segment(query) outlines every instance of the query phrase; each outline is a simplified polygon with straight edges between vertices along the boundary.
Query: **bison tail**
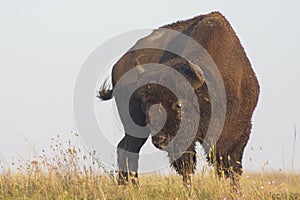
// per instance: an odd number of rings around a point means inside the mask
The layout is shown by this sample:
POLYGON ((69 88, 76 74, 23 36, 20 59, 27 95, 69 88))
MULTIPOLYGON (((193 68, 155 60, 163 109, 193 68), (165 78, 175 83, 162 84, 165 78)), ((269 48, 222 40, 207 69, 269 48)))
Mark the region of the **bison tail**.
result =
POLYGON ((109 85, 111 84, 108 84, 108 80, 106 80, 102 85, 99 90, 98 92, 98 96, 97 97, 104 101, 107 100, 111 99, 113 96, 113 89, 109 89, 109 85))

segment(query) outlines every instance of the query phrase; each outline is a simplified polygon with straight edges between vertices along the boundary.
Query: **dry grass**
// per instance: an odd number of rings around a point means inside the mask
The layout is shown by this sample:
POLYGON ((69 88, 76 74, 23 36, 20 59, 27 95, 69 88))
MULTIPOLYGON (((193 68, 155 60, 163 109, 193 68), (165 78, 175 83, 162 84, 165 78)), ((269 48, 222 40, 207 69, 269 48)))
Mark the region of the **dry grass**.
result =
POLYGON ((289 174, 280 173, 260 174, 245 174, 241 179, 241 186, 239 191, 232 190, 228 180, 220 179, 215 176, 213 172, 201 174, 196 174, 193 178, 193 185, 189 188, 184 187, 180 177, 176 175, 162 176, 164 175, 145 175, 140 177, 140 187, 135 187, 131 185, 124 187, 117 185, 115 180, 107 173, 97 171, 101 165, 95 156, 95 152, 84 154, 80 149, 76 149, 69 140, 64 146, 58 139, 53 139, 54 143, 52 147, 52 151, 49 157, 43 150, 40 156, 36 156, 32 161, 18 161, 12 165, 13 170, 3 168, 4 172, 0 176, 0 199, 221 199, 300 199, 300 176, 289 174))

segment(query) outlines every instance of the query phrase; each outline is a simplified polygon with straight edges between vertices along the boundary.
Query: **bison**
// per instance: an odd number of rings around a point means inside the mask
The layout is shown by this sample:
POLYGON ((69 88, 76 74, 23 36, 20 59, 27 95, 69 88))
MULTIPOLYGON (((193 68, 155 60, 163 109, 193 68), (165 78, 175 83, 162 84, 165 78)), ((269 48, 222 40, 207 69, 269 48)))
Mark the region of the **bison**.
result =
POLYGON ((164 26, 154 31, 149 35, 141 39, 117 61, 112 70, 112 90, 106 82, 101 86, 98 97, 105 101, 115 96, 118 111, 125 130, 125 137, 118 143, 117 158, 119 169, 119 183, 124 184, 132 176, 137 181, 139 151, 150 135, 155 147, 167 151, 171 164, 179 174, 183 176, 184 183, 189 184, 196 167, 196 161, 195 142, 203 144, 212 121, 212 115, 217 116, 215 121, 220 122, 211 130, 216 131, 221 127, 219 136, 210 148, 206 150, 207 160, 214 165, 218 174, 227 176, 236 184, 242 172, 242 161, 243 153, 251 132, 251 119, 259 98, 259 86, 258 81, 245 52, 239 40, 230 24, 220 12, 213 12, 208 14, 197 16, 191 19, 164 26), (202 53, 188 45, 189 40, 178 36, 182 34, 187 36, 201 45, 204 49, 202 53), (224 87, 225 92, 224 101, 219 101, 213 109, 213 102, 218 96, 218 84, 224 87), (197 98, 192 98, 182 78, 177 78, 178 73, 186 79, 197 98), (219 79, 213 72, 210 57, 218 69, 219 79), (163 30, 171 30, 179 34, 165 37, 163 30), (208 82, 215 84, 215 95, 211 93, 208 82), (167 47, 175 49, 177 53, 163 50, 167 47), (184 127, 180 136, 176 137, 180 127, 184 127), (132 128, 132 121, 141 128, 132 128), (146 43, 150 48, 138 48, 146 43), (217 118, 224 112, 224 120, 217 118), (122 79, 127 72, 131 72, 127 78, 122 79), (166 84, 173 85, 174 90, 170 89, 166 84), (163 48, 152 48, 155 44, 163 48), (182 55, 193 55, 193 59, 182 55), (128 99, 128 104, 124 103, 124 99, 128 99), (183 94, 178 98, 177 93, 183 94), (176 142, 172 141, 177 137, 176 142))

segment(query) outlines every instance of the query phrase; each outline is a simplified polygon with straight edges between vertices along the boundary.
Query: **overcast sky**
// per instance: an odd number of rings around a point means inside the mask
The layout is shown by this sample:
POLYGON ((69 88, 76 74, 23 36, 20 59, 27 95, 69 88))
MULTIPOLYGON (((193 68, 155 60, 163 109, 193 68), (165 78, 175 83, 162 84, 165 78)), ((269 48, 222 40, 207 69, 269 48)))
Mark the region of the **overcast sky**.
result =
MULTIPOLYGON (((245 49, 259 80, 261 87, 260 101, 253 118, 253 129, 251 137, 244 154, 244 166, 246 170, 261 171, 264 163, 268 161, 266 169, 276 171, 280 169, 291 170, 292 160, 294 127, 300 128, 300 95, 299 80, 300 68, 299 64, 300 42, 299 10, 300 4, 298 0, 232 1, 194 1, 160 1, 156 0, 148 1, 133 0, 129 1, 61 1, 55 0, 51 1, 15 0, 6 1, 0 0, 0 156, 0 160, 9 162, 12 156, 19 155, 26 158, 31 150, 32 146, 38 150, 49 146, 51 137, 59 134, 66 138, 70 137, 70 132, 76 132, 76 126, 73 119, 72 98, 75 81, 81 66, 93 50, 97 48, 100 44, 114 36, 127 31, 143 28, 153 28, 216 10, 224 14, 230 22, 237 33, 245 49)), ((299 133, 296 142, 294 161, 294 170, 300 172, 300 138, 299 133)))

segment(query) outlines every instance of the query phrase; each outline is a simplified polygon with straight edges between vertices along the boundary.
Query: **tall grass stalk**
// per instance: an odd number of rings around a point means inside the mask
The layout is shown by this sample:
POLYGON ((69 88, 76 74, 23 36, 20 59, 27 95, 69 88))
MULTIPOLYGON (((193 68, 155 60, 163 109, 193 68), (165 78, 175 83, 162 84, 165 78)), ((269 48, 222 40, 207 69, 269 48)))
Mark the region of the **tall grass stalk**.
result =
POLYGON ((182 182, 182 178, 174 173, 166 175, 150 174, 140 176, 140 183, 138 187, 132 185, 122 186, 117 185, 111 174, 106 171, 101 170, 101 159, 97 157, 96 152, 85 152, 73 145, 71 141, 63 142, 55 139, 50 152, 43 151, 31 160, 19 160, 15 162, 0 175, 0 199, 55 199, 59 200, 72 199, 136 199, 208 199, 217 199, 221 200, 234 199, 300 199, 300 176, 293 174, 287 174, 280 172, 269 174, 245 174, 241 179, 241 187, 237 190, 233 191, 230 185, 230 181, 217 177, 215 171, 205 169, 193 176, 191 188, 186 188, 182 182), (10 168, 16 168, 13 172, 10 168))

